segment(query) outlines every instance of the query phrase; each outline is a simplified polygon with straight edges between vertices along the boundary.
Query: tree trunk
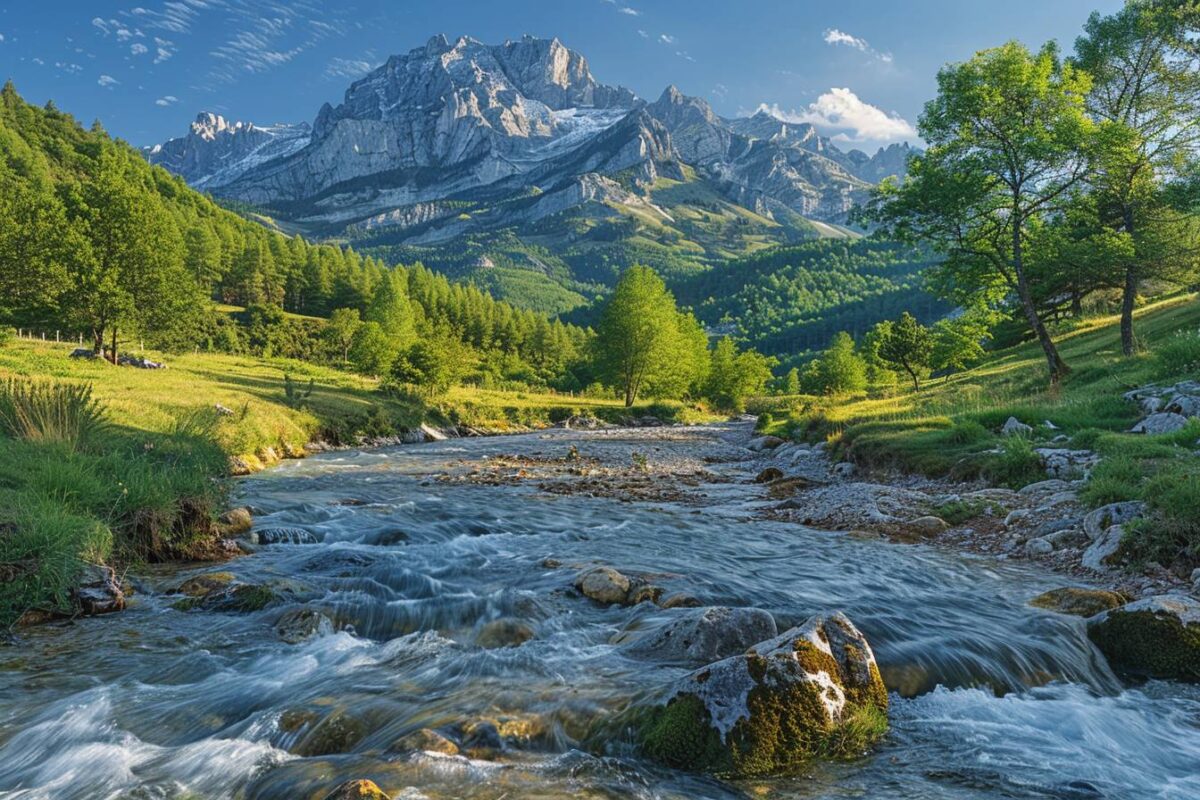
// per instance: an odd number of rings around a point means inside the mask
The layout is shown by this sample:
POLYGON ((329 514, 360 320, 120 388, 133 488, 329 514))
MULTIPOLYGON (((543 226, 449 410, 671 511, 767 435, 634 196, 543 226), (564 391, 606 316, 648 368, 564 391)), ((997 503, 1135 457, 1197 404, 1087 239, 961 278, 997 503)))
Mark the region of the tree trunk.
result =
POLYGON ((111 360, 115 366, 118 362, 118 330, 116 325, 114 325, 112 330, 111 343, 111 360))
POLYGON ((1034 303, 1023 268, 1023 254, 1021 236, 1021 219, 1015 212, 1013 218, 1013 268, 1016 278, 1018 295, 1028 322, 1036 335, 1046 357, 1051 384, 1056 384, 1071 371, 1062 359, 1039 314, 1034 303))
MULTIPOLYGON (((1133 312, 1138 290, 1138 283, 1135 265, 1132 262, 1126 266, 1121 313, 1121 339, 1123 355, 1127 357, 1134 354, 1133 312)), ((1134 217, 1132 207, 1126 206, 1123 213, 1125 231, 1133 238, 1134 233, 1134 217)), ((1136 262, 1136 241, 1135 243, 1135 257, 1136 262)))
POLYGON ((104 332, 103 328, 93 328, 93 352, 98 356, 103 357, 104 336, 104 332))

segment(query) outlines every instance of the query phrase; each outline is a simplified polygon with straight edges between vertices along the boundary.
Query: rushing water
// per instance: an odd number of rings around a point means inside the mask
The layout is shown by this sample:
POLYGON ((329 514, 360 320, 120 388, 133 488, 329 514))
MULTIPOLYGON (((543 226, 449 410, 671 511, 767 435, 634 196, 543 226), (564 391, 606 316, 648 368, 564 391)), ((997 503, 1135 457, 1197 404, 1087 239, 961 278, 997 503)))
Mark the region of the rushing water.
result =
POLYGON ((240 498, 260 512, 256 524, 303 526, 324 536, 320 545, 273 546, 223 567, 247 582, 275 582, 334 617, 341 629, 292 645, 281 642, 271 628, 282 608, 241 615, 177 611, 158 589, 178 582, 180 575, 149 576, 131 609, 112 617, 28 631, 17 646, 0 647, 0 798, 240 798, 259 800, 318 800, 342 779, 370 777, 403 798, 732 798, 1200 798, 1200 691, 1168 683, 1123 687, 1088 643, 1082 621, 1029 608, 1026 600, 1063 580, 1023 566, 750 519, 726 488, 722 508, 699 509, 540 493, 535 487, 433 482, 427 477, 462 459, 587 445, 587 434, 556 434, 328 454, 285 465, 243 482, 240 498), (643 761, 620 739, 601 749, 582 744, 591 726, 669 681, 681 670, 632 657, 612 640, 672 614, 653 607, 602 608, 567 591, 573 571, 542 566, 545 557, 651 572, 669 590, 686 589, 708 604, 757 606, 775 613, 781 629, 816 612, 842 608, 868 634, 893 697, 890 735, 872 755, 852 763, 815 764, 806 776, 732 784, 671 771, 643 761), (419 727, 452 728, 484 717, 521 733, 496 760, 475 760, 388 751, 395 741, 419 727), (293 754, 300 732, 280 720, 299 711, 315 719, 335 712, 356 722, 350 752, 305 758, 293 754), (483 623, 501 617, 519 617, 536 627, 537 637, 518 647, 486 650, 471 644, 483 623))

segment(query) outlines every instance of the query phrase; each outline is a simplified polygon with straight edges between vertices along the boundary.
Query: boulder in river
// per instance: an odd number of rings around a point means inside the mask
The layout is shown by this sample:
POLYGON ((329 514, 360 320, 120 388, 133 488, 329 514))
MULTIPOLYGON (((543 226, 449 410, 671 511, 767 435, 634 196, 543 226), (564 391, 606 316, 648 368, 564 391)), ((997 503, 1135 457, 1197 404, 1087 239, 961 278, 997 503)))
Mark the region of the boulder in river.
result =
POLYGON ((638 638, 628 646, 629 652, 640 657, 654 658, 668 662, 704 664, 746 652, 753 645, 779 635, 773 616, 765 610, 754 608, 734 608, 717 606, 687 610, 656 630, 638 638))
POLYGON ((320 541, 317 535, 305 529, 290 527, 272 527, 259 530, 251 534, 252 538, 256 543, 264 545, 285 544, 305 545, 310 544, 316 544, 320 541))
POLYGON ((1030 605, 1039 608, 1073 616, 1088 617, 1120 607, 1125 603, 1125 599, 1115 592, 1103 590, 1075 587, 1065 587, 1045 592, 1030 600, 1030 605))
POLYGON ((1200 602, 1185 595, 1161 595, 1143 599, 1098 615, 1088 621, 1088 635, 1117 671, 1143 677, 1173 679, 1200 684, 1200 602))
POLYGON ((355 714, 343 709, 337 709, 312 726, 312 720, 315 715, 309 711, 285 712, 280 721, 280 727, 285 730, 307 729, 291 750, 295 754, 304 757, 311 757, 349 752, 367 735, 367 724, 355 714))
POLYGON ((828 617, 817 616, 777 637, 758 644, 747 653, 713 663, 683 677, 671 687, 667 704, 650 710, 639 725, 644 752, 671 767, 738 777, 796 772, 815 756, 857 756, 886 732, 888 696, 868 642, 847 617, 839 613, 828 617))
POLYGON ((290 610, 284 613, 275 624, 275 631, 281 640, 290 644, 297 644, 319 634, 333 632, 333 622, 323 611, 302 607, 290 610))
POLYGON ((250 613, 260 611, 278 600, 279 596, 276 591, 266 585, 244 584, 235 583, 223 588, 215 589, 199 596, 189 597, 174 604, 176 610, 187 611, 198 609, 209 611, 233 613, 250 613))
POLYGON ((662 594, 662 588, 650 584, 642 578, 627 576, 609 566, 597 566, 585 570, 577 575, 574 585, 576 589, 589 598, 603 604, 635 605, 642 602, 657 602, 662 594))
POLYGON ((494 649, 508 647, 516 647, 535 637, 535 632, 531 626, 518 619, 506 617, 487 622, 482 628, 476 638, 476 644, 486 649, 494 649))
POLYGON ((337 787, 329 794, 325 796, 324 800, 391 800, 388 795, 384 792, 373 781, 365 779, 358 779, 345 782, 337 787))
POLYGON ((428 752, 451 756, 459 754, 459 747, 453 740, 435 730, 427 728, 422 728, 406 735, 397 741, 390 749, 405 752, 428 752))
POLYGON ((224 589, 235 581, 235 576, 228 572, 212 572, 197 575, 187 579, 176 588, 174 592, 192 597, 202 597, 212 592, 224 589))

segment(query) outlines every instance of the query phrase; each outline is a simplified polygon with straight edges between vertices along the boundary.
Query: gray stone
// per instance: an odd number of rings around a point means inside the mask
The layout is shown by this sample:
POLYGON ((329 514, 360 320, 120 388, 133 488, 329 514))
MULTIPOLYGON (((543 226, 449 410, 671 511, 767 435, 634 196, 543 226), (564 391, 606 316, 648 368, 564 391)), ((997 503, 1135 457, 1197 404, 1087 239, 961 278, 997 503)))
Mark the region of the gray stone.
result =
POLYGON ((519 646, 525 642, 535 638, 535 632, 531 626, 521 620, 510 618, 500 618, 486 623, 480 631, 476 638, 476 644, 486 649, 493 649, 519 646))
POLYGON ((1027 556, 1038 556, 1050 554, 1054 551, 1054 546, 1052 542, 1044 538, 1034 538, 1025 543, 1025 552, 1027 556))
POLYGON ((1089 620, 1087 630, 1089 637, 1105 655, 1114 670, 1142 677, 1171 679, 1200 683, 1200 601, 1180 593, 1148 597, 1099 614, 1089 620))
POLYGON ((1084 567, 1099 572, 1104 572, 1108 571, 1120 549, 1123 530, 1122 525, 1113 525, 1105 530, 1087 549, 1082 556, 1081 562, 1084 567))
POLYGON ((1180 394, 1173 397, 1164 409, 1165 411, 1178 414, 1188 418, 1200 416, 1200 397, 1184 394, 1180 394))
POLYGON ((1041 523, 1036 530, 1034 536, 1039 537, 1047 536, 1054 533, 1080 525, 1082 520, 1079 516, 1074 517, 1054 519, 1041 523))
POLYGON ((627 650, 633 655, 675 663, 703 664, 745 652, 756 644, 779 634, 772 614, 760 609, 752 608, 709 607, 685 610, 658 629, 639 637, 627 646, 627 650))
POLYGON ((907 528, 912 532, 927 536, 931 536, 936 535, 946 530, 950 527, 948 523, 939 517, 932 515, 925 515, 909 521, 905 523, 907 528))
POLYGON ((856 468, 854 464, 850 462, 840 462, 832 468, 833 474, 838 477, 846 478, 854 475, 856 468))
POLYGON ((1039 494, 1052 494, 1071 490, 1071 485, 1067 482, 1060 479, 1051 479, 1026 485, 1017 492, 1018 496, 1027 497, 1039 494))
POLYGON ((601 603, 608 604, 624 604, 631 585, 630 579, 618 571, 610 567, 598 566, 585 571, 578 575, 575 582, 576 588, 587 597, 601 603))
POLYGON ((1001 435, 1008 436, 1030 436, 1034 433, 1032 426, 1023 423, 1011 415, 1001 428, 1001 435))
POLYGON ((1029 517, 1032 512, 1028 509, 1015 509, 1007 514, 1004 520, 1004 527, 1009 528, 1029 517))
POLYGON ((754 438, 748 443, 747 448, 755 452, 762 452, 773 449, 785 443, 781 437, 769 435, 754 438))
POLYGON ((329 617, 323 612, 315 609, 303 608, 297 608, 285 612, 275 624, 275 631, 281 640, 290 644, 296 644, 315 636, 322 635, 333 632, 333 624, 329 617))
POLYGON ((1130 432, 1150 435, 1172 433, 1184 428, 1188 422, 1187 418, 1180 414, 1164 412, 1153 414, 1140 422, 1132 428, 1130 432))
POLYGON ((1145 504, 1140 501, 1124 501, 1103 506, 1088 513, 1083 520, 1083 527, 1089 538, 1094 541, 1100 538, 1105 531, 1113 525, 1122 525, 1140 516, 1144 512, 1145 504))

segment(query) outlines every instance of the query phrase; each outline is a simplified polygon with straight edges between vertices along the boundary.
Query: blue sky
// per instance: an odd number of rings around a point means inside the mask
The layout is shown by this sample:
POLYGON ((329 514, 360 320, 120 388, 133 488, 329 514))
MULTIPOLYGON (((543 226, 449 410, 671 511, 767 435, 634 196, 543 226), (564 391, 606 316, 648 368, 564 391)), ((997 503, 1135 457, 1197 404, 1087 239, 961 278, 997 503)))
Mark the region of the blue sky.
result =
POLYGON ((312 120, 323 101, 337 102, 350 82, 387 57, 420 46, 435 32, 496 42, 526 34, 558 38, 587 57, 599 81, 624 85, 654 100, 669 83, 709 100, 720 114, 748 114, 764 103, 798 119, 811 120, 841 141, 863 147, 910 138, 923 102, 932 95, 937 67, 1013 37, 1033 45, 1055 38, 1068 48, 1091 10, 1115 11, 1121 0, 880 0, 758 0, 752 3, 704 0, 354 0, 194 0, 48 1, 0 6, 0 76, 13 79, 26 99, 39 104, 51 99, 85 123, 98 118, 113 133, 141 146, 182 134, 197 111, 208 110, 261 124, 312 120))

